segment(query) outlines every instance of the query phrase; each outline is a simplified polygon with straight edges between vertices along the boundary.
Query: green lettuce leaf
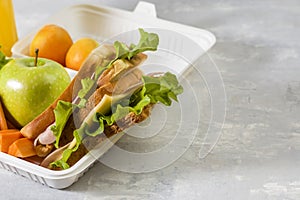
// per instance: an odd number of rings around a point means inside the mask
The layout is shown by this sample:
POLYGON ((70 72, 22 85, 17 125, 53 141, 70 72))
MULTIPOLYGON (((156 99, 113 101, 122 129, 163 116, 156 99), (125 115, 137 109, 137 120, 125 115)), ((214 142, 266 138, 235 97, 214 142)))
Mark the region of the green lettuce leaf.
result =
POLYGON ((150 104, 150 99, 148 96, 144 96, 136 105, 128 105, 126 106, 119 104, 116 105, 115 108, 112 108, 113 114, 112 114, 108 116, 100 116, 100 119, 105 121, 107 123, 105 124, 111 125, 115 122, 125 117, 128 113, 132 112, 136 114, 137 115, 141 114, 143 108, 149 104, 150 104))
POLYGON ((51 126, 51 130, 56 138, 56 140, 54 144, 55 147, 58 148, 59 142, 61 135, 62 132, 69 118, 72 113, 73 108, 73 104, 69 102, 66 102, 61 100, 59 101, 58 102, 56 107, 54 110, 55 120, 55 124, 51 126))
POLYGON ((63 151, 62 158, 54 162, 50 163, 50 166, 53 167, 64 169, 68 169, 70 167, 67 162, 69 158, 73 152, 77 151, 78 148, 81 143, 85 132, 86 126, 82 125, 79 129, 75 130, 73 133, 74 138, 76 138, 76 144, 73 148, 69 148, 63 151))
POLYGON ((132 44, 128 47, 127 45, 123 43, 118 41, 114 42, 114 47, 116 51, 116 57, 110 62, 108 66, 111 66, 113 62, 114 62, 118 59, 126 59, 130 60, 131 58, 139 53, 147 51, 156 51, 159 43, 159 38, 157 34, 153 33, 149 33, 140 28, 139 31, 140 35, 140 39, 137 45, 133 44, 132 44))
POLYGON ((80 98, 80 103, 79 101, 78 105, 80 108, 85 107, 85 105, 87 101, 87 99, 86 99, 89 92, 92 90, 96 83, 96 81, 102 73, 106 68, 107 67, 99 66, 96 69, 95 75, 93 79, 88 77, 81 80, 81 82, 82 88, 79 90, 78 95, 79 100, 80 98))
MULTIPOLYGON (((0 71, 1 69, 4 65, 5 65, 11 60, 13 59, 8 59, 0 49, 0 71)), ((0 48, 1 50, 1 45, 0 48)))
POLYGON ((151 99, 151 103, 155 103, 160 102, 167 106, 170 106, 172 102, 172 99, 176 101, 178 101, 177 96, 183 92, 183 88, 179 83, 175 75, 169 72, 168 72, 163 75, 164 76, 157 77, 143 76, 144 87, 140 93, 140 96, 147 96, 151 99))
POLYGON ((131 59, 131 58, 139 53, 146 51, 156 51, 159 43, 159 39, 158 35, 154 33, 150 33, 146 32, 142 29, 139 29, 140 35, 140 39, 138 44, 137 45, 131 44, 130 47, 130 51, 128 52, 127 59, 131 59))
POLYGON ((87 95, 91 90, 95 84, 96 81, 90 78, 85 78, 81 80, 82 89, 78 92, 78 97, 80 98, 80 102, 78 104, 79 107, 82 108, 80 107, 85 107, 85 105, 87 101, 86 97, 87 95))
POLYGON ((61 159, 51 163, 50 165, 52 168, 56 168, 67 169, 70 167, 68 163, 67 162, 67 161, 73 152, 72 149, 67 149, 63 152, 62 157, 61 159))
POLYGON ((105 70, 108 68, 109 68, 109 64, 110 62, 106 60, 102 61, 105 63, 108 63, 106 64, 102 64, 105 66, 99 66, 97 67, 95 72, 95 76, 93 80, 98 80, 98 79, 100 76, 104 71, 105 70))

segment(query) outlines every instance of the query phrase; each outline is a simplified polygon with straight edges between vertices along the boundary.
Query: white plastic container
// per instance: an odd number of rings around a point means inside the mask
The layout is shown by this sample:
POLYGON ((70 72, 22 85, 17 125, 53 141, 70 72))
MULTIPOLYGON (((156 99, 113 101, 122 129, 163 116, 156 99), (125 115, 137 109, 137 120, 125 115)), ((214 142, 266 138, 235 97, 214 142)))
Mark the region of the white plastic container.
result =
MULTIPOLYGON (((66 28, 74 40, 80 37, 89 36, 101 41, 111 38, 118 38, 117 35, 131 30, 135 30, 140 27, 145 28, 150 28, 158 31, 161 39, 160 48, 162 54, 166 51, 172 51, 174 55, 181 55, 189 61, 187 62, 178 62, 172 58, 167 59, 174 61, 174 67, 170 70, 179 75, 183 73, 195 59, 199 57, 206 51, 214 45, 215 41, 215 36, 208 31, 163 20, 156 17, 155 5, 145 2, 139 2, 134 11, 132 12, 106 7, 100 7, 89 5, 78 5, 67 8, 58 13, 40 25, 52 23, 60 25, 66 28)), ((101 148, 97 149, 97 153, 88 154, 85 156, 69 169, 61 171, 55 171, 44 168, 23 160, 4 153, 0 152, 0 167, 4 168, 17 174, 51 187, 60 189, 65 188, 71 185, 90 168, 97 159, 93 155, 101 156, 116 142, 122 137, 122 132, 111 138, 111 141, 107 141, 102 144, 101 148)), ((13 57, 23 57, 28 55, 29 44, 34 35, 40 27, 37 27, 33 32, 17 42, 12 49, 13 57)), ((163 55, 155 53, 161 56, 153 56, 149 62, 163 62, 167 58, 163 55)), ((121 38, 129 42, 132 38, 128 36, 121 38)), ((151 69, 155 71, 158 69, 151 69)))

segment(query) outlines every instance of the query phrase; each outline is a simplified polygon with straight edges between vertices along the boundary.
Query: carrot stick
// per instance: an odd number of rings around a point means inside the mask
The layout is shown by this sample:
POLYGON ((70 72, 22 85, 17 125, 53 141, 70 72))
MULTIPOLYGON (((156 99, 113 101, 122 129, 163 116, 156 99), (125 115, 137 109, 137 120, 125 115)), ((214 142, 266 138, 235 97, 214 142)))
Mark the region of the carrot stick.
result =
POLYGON ((7 130, 1 130, 0 133, 0 151, 3 152, 7 153, 8 151, 9 146, 18 139, 22 137, 22 135, 19 130, 15 129, 9 129, 7 130))
POLYGON ((30 157, 36 155, 36 153, 34 149, 33 141, 27 138, 20 138, 14 142, 9 146, 8 153, 9 154, 13 156, 23 158, 30 157))
POLYGON ((1 102, 0 100, 0 130, 4 130, 8 129, 8 128, 5 117, 1 102))

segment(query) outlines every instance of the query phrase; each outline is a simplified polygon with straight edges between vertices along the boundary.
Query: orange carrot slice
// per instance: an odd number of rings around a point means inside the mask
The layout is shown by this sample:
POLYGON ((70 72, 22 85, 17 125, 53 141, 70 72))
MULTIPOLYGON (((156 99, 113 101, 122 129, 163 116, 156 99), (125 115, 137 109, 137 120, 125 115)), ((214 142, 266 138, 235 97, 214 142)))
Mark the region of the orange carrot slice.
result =
POLYGON ((15 129, 10 129, 6 130, 1 130, 0 133, 0 151, 3 152, 7 153, 10 145, 17 140, 22 137, 22 135, 19 130, 15 129))
POLYGON ((36 153, 34 149, 33 141, 27 138, 23 138, 19 139, 14 142, 9 146, 8 153, 9 154, 13 156, 23 158, 32 156, 36 155, 36 153))
POLYGON ((4 130, 8 129, 7 125, 6 120, 2 106, 1 101, 0 102, 0 130, 4 130))

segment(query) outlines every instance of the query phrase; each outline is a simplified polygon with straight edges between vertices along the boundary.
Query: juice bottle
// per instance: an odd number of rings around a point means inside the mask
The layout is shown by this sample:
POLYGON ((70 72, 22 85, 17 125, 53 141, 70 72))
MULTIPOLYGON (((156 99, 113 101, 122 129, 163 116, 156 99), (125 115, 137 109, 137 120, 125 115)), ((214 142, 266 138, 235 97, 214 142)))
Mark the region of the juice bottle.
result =
POLYGON ((18 38, 17 35, 15 22, 14 15, 12 0, 0 0, 0 47, 1 45, 0 51, 1 51, 7 56, 11 56, 11 48, 18 38))

